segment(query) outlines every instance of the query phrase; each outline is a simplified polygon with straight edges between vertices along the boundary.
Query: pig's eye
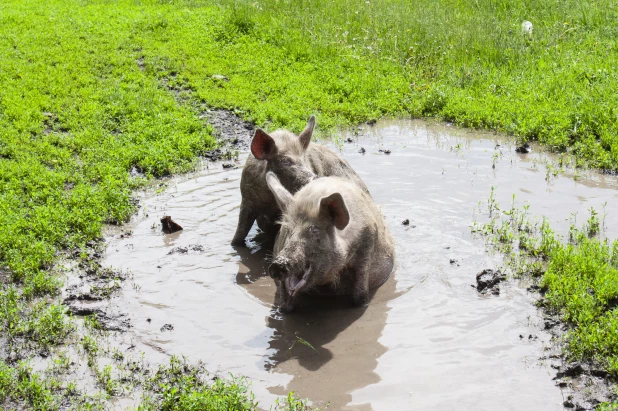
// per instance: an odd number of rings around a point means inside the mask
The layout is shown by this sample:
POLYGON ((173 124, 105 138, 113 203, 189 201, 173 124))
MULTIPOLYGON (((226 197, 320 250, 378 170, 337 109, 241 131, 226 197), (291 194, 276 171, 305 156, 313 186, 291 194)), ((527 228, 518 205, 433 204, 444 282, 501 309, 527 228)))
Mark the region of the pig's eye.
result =
POLYGON ((289 167, 293 165, 291 160, 290 159, 286 157, 281 157, 279 161, 280 165, 284 167, 289 167))
POLYGON ((320 233, 320 229, 318 227, 314 226, 310 226, 308 230, 311 235, 318 235, 320 233))

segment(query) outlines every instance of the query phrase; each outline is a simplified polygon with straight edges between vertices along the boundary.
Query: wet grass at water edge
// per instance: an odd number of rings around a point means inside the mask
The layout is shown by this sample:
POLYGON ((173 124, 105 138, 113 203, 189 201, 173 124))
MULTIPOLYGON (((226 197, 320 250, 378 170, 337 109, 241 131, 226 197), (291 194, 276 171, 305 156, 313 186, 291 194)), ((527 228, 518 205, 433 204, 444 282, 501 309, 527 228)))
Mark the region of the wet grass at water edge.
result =
MULTIPOLYGON (((530 279, 540 292, 539 306, 550 316, 554 316, 567 325, 566 334, 557 336, 565 358, 570 363, 585 361, 593 374, 616 381, 618 374, 618 241, 602 237, 603 219, 592 207, 585 225, 579 227, 572 223, 567 238, 563 238, 554 232, 545 218, 540 220, 532 218, 528 213, 527 206, 516 207, 514 196, 512 206, 506 209, 496 204, 493 188, 487 204, 489 222, 473 224, 473 231, 485 235, 490 244, 505 255, 507 266, 514 275, 530 279)), ((545 327, 560 327, 550 321, 545 327)), ((613 409, 611 404, 606 404, 607 409, 613 409)))

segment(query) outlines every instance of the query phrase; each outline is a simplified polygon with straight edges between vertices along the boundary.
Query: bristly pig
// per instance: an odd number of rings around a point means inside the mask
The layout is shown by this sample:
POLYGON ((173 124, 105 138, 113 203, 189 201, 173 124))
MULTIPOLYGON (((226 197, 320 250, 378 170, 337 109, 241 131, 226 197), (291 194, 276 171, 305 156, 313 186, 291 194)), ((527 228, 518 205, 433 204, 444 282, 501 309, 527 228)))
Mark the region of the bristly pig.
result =
POLYGON ((266 177, 267 183, 283 213, 280 230, 275 241, 272 263, 269 268, 269 275, 277 281, 279 306, 282 312, 291 312, 300 294, 327 289, 333 294, 351 294, 355 305, 365 305, 368 301, 370 289, 380 286, 391 274, 394 264, 394 245, 381 213, 370 196, 350 180, 337 177, 321 177, 313 180, 293 195, 285 188, 273 172, 269 172, 266 177))
POLYGON ((286 130, 278 130, 268 134, 260 129, 256 130, 251 146, 251 154, 248 158, 242 173, 240 188, 242 197, 237 228, 231 244, 241 246, 256 219, 261 231, 276 233, 281 212, 273 195, 266 185, 265 177, 267 172, 271 171, 278 177, 281 183, 289 192, 294 193, 315 178, 323 176, 339 176, 350 180, 364 191, 369 193, 364 183, 346 160, 325 147, 311 142, 311 138, 315 127, 315 117, 311 116, 305 128, 298 136, 286 130))

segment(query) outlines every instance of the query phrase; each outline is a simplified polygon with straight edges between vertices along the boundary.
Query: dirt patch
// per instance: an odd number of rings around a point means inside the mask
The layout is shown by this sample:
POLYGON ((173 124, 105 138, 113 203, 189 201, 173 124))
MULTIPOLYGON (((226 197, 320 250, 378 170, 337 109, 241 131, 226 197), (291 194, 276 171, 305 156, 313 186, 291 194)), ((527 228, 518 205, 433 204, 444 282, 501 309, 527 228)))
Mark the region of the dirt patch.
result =
MULTIPOLYGON (((69 260, 77 262, 69 273, 70 283, 62 292, 63 302, 74 316, 94 316, 102 329, 114 331, 126 331, 131 325, 127 314, 117 311, 106 302, 121 290, 121 285, 128 277, 128 273, 103 266, 101 263, 106 246, 106 242, 102 237, 94 241, 88 242, 84 249, 75 250, 68 256, 69 260)), ((127 232, 118 235, 119 238, 129 238, 131 234, 127 232)))

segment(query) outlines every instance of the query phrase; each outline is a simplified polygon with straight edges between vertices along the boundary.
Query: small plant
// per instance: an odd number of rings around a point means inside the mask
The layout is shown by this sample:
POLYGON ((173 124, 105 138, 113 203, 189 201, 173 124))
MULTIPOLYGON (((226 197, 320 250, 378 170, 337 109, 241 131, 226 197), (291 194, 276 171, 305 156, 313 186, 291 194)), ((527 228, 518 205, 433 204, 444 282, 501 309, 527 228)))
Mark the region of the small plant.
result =
POLYGON ((287 350, 291 352, 296 343, 299 343, 306 346, 314 351, 318 352, 317 351, 309 342, 300 337, 301 336, 296 335, 296 339, 295 340, 289 348, 289 349, 287 350))
POLYGON ((591 207, 589 210, 590 214, 590 215, 587 221, 587 227, 586 225, 588 235, 589 237, 593 237, 597 235, 600 231, 601 226, 598 214, 595 209, 591 207))
POLYGON ((493 216, 494 212, 499 211, 499 208, 495 198, 495 187, 493 186, 492 185, 490 195, 488 201, 489 218, 493 216))

